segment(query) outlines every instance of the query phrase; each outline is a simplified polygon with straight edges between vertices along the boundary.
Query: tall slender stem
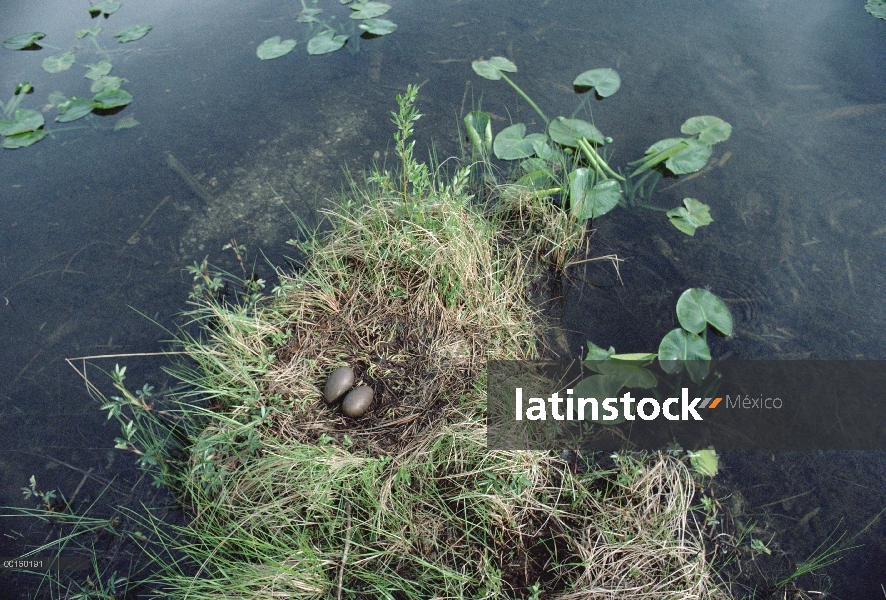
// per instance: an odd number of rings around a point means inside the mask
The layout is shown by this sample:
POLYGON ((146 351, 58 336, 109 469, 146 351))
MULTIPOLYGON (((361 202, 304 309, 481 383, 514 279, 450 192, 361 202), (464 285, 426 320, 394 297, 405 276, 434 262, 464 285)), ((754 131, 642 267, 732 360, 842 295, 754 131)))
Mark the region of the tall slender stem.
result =
POLYGON ((549 125, 550 121, 542 111, 535 103, 532 99, 527 96, 513 81, 502 72, 501 73, 502 78, 514 88, 534 109, 541 117, 544 121, 546 125, 549 125))

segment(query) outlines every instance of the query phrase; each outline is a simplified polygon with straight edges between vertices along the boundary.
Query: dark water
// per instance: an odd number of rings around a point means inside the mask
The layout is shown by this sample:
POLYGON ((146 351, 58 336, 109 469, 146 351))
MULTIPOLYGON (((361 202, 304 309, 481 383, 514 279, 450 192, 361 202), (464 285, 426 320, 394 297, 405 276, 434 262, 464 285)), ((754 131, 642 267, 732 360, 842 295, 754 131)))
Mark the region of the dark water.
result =
MULTIPOLYGON (((651 350, 675 324, 673 306, 684 288, 706 286, 726 300, 736 317, 737 335, 714 346, 716 355, 748 359, 885 359, 886 223, 882 190, 886 188, 886 24, 865 13, 862 1, 787 2, 511 1, 391 1, 398 32, 327 56, 308 57, 304 29, 291 2, 125 2, 109 19, 90 20, 84 3, 3 3, 0 37, 39 29, 54 47, 35 52, 0 51, 0 98, 5 102, 18 81, 32 81, 36 90, 21 107, 41 110, 51 91, 88 96, 83 66, 107 58, 136 100, 119 114, 74 122, 91 128, 63 132, 27 148, 0 154, 0 505, 28 506, 18 491, 35 474, 39 485, 72 494, 87 472, 105 481, 121 470, 132 480, 130 456, 112 450, 118 426, 106 420, 64 357, 161 351, 192 284, 182 267, 204 259, 236 271, 234 256, 220 248, 232 239, 246 246, 260 276, 273 279, 264 257, 284 266, 296 216, 309 221, 344 182, 343 165, 357 172, 390 155, 394 98, 409 83, 422 83, 417 149, 435 145, 440 158, 458 154, 457 123, 480 100, 498 132, 512 119, 540 132, 539 118, 505 83, 482 80, 469 68, 472 58, 506 55, 521 68, 513 78, 550 115, 570 115, 578 103, 570 81, 585 69, 608 66, 618 69, 624 84, 616 96, 591 104, 596 125, 615 139, 610 163, 623 166, 660 138, 678 136, 680 123, 694 115, 713 114, 733 124, 733 138, 715 147, 711 170, 697 177, 661 181, 651 203, 671 209, 689 196, 710 204, 715 223, 688 239, 656 213, 618 210, 595 222, 595 252, 622 257, 621 280, 603 263, 570 273, 563 309, 569 347, 577 352, 587 339, 625 351, 651 350), (258 61, 254 48, 273 34, 300 39, 294 52, 275 61, 258 61), (71 70, 48 75, 39 62, 73 46, 79 47, 71 70), (152 23, 155 29, 142 40, 119 46, 110 34, 135 23, 152 23), (180 173, 167 166, 171 153, 208 193, 208 201, 197 196, 180 173), (99 23, 104 54, 71 33, 99 23), (124 115, 141 122, 133 129, 109 130, 124 115)), ((742 492, 753 515, 769 518, 780 547, 802 559, 834 528, 857 532, 886 504, 883 454, 724 456, 724 478, 742 492), (754 509, 811 490, 796 501, 754 509)), ((865 545, 828 570, 837 598, 876 597, 886 577, 881 521, 856 541, 865 545)), ((125 362, 132 383, 166 384, 157 359, 132 357, 93 360, 102 369, 125 362)), ((2 553, 14 553, 24 534, 3 524, 2 553)), ((101 483, 87 477, 79 495, 95 498, 101 483)), ((347 11, 332 0, 315 4, 342 19, 347 11)))

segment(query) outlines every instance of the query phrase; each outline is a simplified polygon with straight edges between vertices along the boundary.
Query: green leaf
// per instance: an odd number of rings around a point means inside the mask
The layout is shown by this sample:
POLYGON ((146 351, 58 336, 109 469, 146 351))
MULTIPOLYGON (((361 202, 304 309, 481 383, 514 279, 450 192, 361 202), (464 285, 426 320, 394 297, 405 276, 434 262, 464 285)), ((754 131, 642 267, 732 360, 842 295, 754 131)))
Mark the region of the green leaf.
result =
POLYGON ((475 152, 484 152, 487 154, 491 151, 492 145, 492 134, 491 121, 489 115, 480 111, 474 111, 464 116, 464 121, 468 135, 475 152))
POLYGON ((127 91, 116 89, 118 90, 109 90, 96 94, 93 98, 94 108, 101 109, 109 109, 127 105, 134 99, 127 91))
POLYGON ((74 32, 77 39, 81 39, 88 35, 90 35, 94 37, 100 34, 102 30, 101 26, 97 26, 90 28, 80 29, 74 32))
POLYGON ((613 360, 630 362, 641 365, 647 364, 657 358, 657 353, 625 353, 623 354, 612 354, 609 358, 613 360))
POLYGON ((3 147, 7 149, 14 149, 29 146, 43 139, 47 132, 41 129, 40 130, 30 131, 10 136, 4 138, 3 143, 3 147))
POLYGON ((524 137, 526 129, 525 125, 521 123, 517 123, 506 128, 499 133, 495 138, 493 149, 495 156, 502 160, 513 160, 531 157, 535 152, 533 143, 539 141, 544 141, 544 135, 535 133, 524 137))
POLYGON ((12 50, 20 50, 28 48, 35 44, 39 40, 45 37, 46 34, 41 32, 31 32, 29 33, 21 34, 8 38, 2 42, 3 47, 12 50))
POLYGON ((316 17, 316 15, 322 13, 322 9, 306 9, 301 12, 296 20, 301 23, 309 23, 320 22, 316 17))
POLYGON ((666 160, 665 165, 671 172, 678 175, 691 173, 702 169, 706 164, 712 153, 712 149, 709 145, 694 139, 688 139, 686 148, 682 149, 666 160))
POLYGON ((472 68, 480 76, 490 80, 497 80, 501 79, 502 71, 509 72, 517 72, 517 67, 509 60, 503 57, 493 57, 487 60, 476 60, 472 62, 472 68))
POLYGON ((584 360, 589 361, 599 361, 606 360, 615 353, 614 347, 610 347, 607 351, 589 341, 586 343, 588 349, 588 353, 584 360))
POLYGON ((576 139, 583 138, 595 143, 600 144, 604 144, 604 135, 592 124, 580 119, 567 119, 561 116, 551 121, 548 132, 551 138, 558 143, 570 147, 578 147, 576 139))
POLYGON ((388 20, 372 18, 366 20, 357 27, 362 30, 370 34, 380 36, 389 34, 396 30, 398 25, 388 20))
POLYGON ((50 73, 58 73, 69 69, 75 63, 75 57, 73 52, 67 52, 56 57, 48 57, 42 61, 42 65, 43 69, 50 73))
POLYGON ((336 35, 333 29, 328 29, 321 32, 309 40, 307 44, 307 50, 310 55, 320 55, 336 51, 343 47, 348 40, 348 36, 342 35, 336 35))
POLYGON ((296 46, 296 40, 292 39, 286 40, 281 40, 280 36, 273 36, 260 44, 257 49, 256 53, 259 59, 264 60, 268 60, 277 58, 289 53, 296 46))
POLYGON ((14 88, 13 94, 17 96, 17 95, 28 94, 33 90, 33 86, 30 82, 24 81, 26 82, 19 82, 14 88))
POLYGON ((90 89, 91 92, 96 93, 109 90, 119 89, 124 81, 127 81, 123 78, 114 76, 103 76, 93 82, 90 89))
POLYGON ((152 29, 152 25, 146 24, 140 24, 136 25, 133 25, 122 30, 114 34, 113 37, 117 38, 119 43, 131 42, 143 38, 152 29))
POLYGON ((112 69, 113 65, 108 61, 104 60, 95 65, 86 65, 90 70, 83 76, 94 81, 108 74, 112 69))
MULTIPOLYGON (((604 375, 593 375, 580 381, 575 386, 573 390, 573 397, 590 398, 597 398, 599 405, 607 398, 616 398, 618 392, 622 386, 622 378, 616 376, 604 375)), ((599 414, 600 419, 596 420, 589 418, 589 407, 586 407, 585 420, 591 422, 601 423, 611 425, 619 424, 625 420, 624 415, 619 407, 619 416, 613 420, 603 420, 604 412, 600 405, 599 414)))
POLYGON ((691 198, 684 198, 684 207, 680 207, 667 211, 666 214, 673 225, 681 231, 691 236, 694 236, 695 230, 699 227, 705 226, 713 222, 708 205, 691 198))
POLYGON ((676 313, 681 326, 688 331, 698 334, 709 324, 715 329, 728 336, 733 333, 733 321, 729 310, 723 302, 714 294, 704 289, 696 288, 690 288, 683 292, 676 305, 676 313))
POLYGON ((58 122, 68 122, 76 120, 83 117, 92 112, 94 105, 93 100, 88 98, 72 98, 58 107, 60 114, 55 120, 58 122))
POLYGON ((658 352, 659 364, 666 373, 673 374, 678 372, 685 366, 694 382, 699 383, 707 374, 711 357, 707 343, 703 338, 682 328, 677 328, 665 335, 660 344, 658 352))
POLYGON ((28 109, 17 109, 14 114, 14 120, 0 120, 0 135, 5 136, 14 136, 18 134, 35 131, 44 125, 44 118, 42 114, 36 111, 28 109))
POLYGON ((589 182, 592 178, 590 170, 586 168, 577 168, 568 175, 569 186, 570 208, 572 217, 581 221, 601 216, 612 210, 622 199, 620 186, 616 180, 605 180, 598 182, 593 188, 588 189, 589 182))
MULTIPOLYGON (((624 387, 647 389, 657 386, 657 380, 651 372, 639 365, 618 361, 610 357, 610 359, 599 363, 598 368, 599 372, 612 377, 616 380, 621 382, 624 387)), ((653 358, 657 355, 652 354, 653 358)))
POLYGON ((719 463, 717 455, 713 447, 695 452, 690 455, 690 462, 694 470, 701 475, 712 477, 717 475, 719 463))
POLYGON ((513 184, 517 186, 522 186, 534 191, 537 190, 543 190, 551 187, 554 183, 547 170, 537 170, 524 174, 513 184))
POLYGON ((882 19, 886 19, 886 0, 867 0, 865 6, 866 11, 872 15, 878 18, 882 19))
POLYGON ((100 14, 104 14, 105 16, 109 16, 118 10, 121 6, 120 0, 104 0, 92 5, 89 9, 90 14, 93 16, 100 14))
POLYGON ((730 124, 717 117, 711 116, 698 116, 688 119, 681 127, 681 132, 685 134, 698 134, 698 140, 709 145, 724 141, 730 137, 732 128, 730 124))
POLYGON ((49 94, 48 99, 49 104, 53 106, 58 106, 68 101, 69 99, 67 96, 57 91, 54 91, 49 94))
POLYGON ((368 1, 366 2, 358 2, 350 5, 351 10, 353 11, 350 16, 351 19, 369 19, 381 16, 386 13, 391 9, 390 5, 380 2, 368 1))
POLYGON ((575 78, 573 85, 577 87, 582 87, 595 88, 597 94, 604 98, 612 95, 620 88, 621 82, 620 78, 617 72, 610 68, 602 68, 585 71, 575 78))

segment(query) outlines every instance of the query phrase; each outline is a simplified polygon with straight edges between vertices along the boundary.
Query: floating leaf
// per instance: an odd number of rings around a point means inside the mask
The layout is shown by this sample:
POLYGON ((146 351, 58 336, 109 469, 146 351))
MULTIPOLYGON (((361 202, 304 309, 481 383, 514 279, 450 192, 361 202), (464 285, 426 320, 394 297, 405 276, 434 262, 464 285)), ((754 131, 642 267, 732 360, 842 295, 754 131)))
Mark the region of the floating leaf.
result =
POLYGON ((88 35, 90 35, 94 37, 100 34, 103 28, 99 26, 94 26, 96 27, 82 29, 75 31, 75 35, 77 39, 81 39, 88 35))
POLYGON ((621 382, 624 387, 647 389, 657 386, 657 380, 651 372, 641 366, 627 362, 615 360, 610 356, 610 359, 599 363, 598 368, 599 372, 612 377, 621 382))
POLYGON ((256 54, 262 60, 268 60, 277 58, 289 53, 296 46, 296 40, 292 39, 286 40, 281 40, 280 36, 273 36, 260 44, 257 49, 256 54))
POLYGON ((514 184, 516 186, 521 186, 534 191, 543 190, 551 187, 554 183, 548 170, 536 170, 536 171, 532 171, 520 177, 514 184))
POLYGON ((569 187, 570 209, 572 217, 578 220, 592 219, 603 215, 610 211, 617 206, 622 197, 620 187, 616 180, 604 180, 597 183, 593 188, 588 189, 591 173, 588 168, 577 168, 568 175, 569 187))
POLYGON ((492 80, 497 80, 501 79, 502 71, 509 72, 517 72, 517 67, 509 60, 503 57, 498 56, 485 60, 476 60, 472 62, 472 67, 475 72, 482 77, 492 80))
POLYGON ((577 87, 593 87, 598 95, 605 98, 612 95, 620 88, 621 82, 620 78, 617 72, 610 68, 601 68, 585 71, 575 78, 573 85, 577 87))
POLYGON ((57 91, 54 91, 49 94, 48 99, 49 104, 53 106, 58 106, 68 101, 69 99, 67 96, 57 91))
POLYGON ((645 365, 657 358, 657 354, 653 353, 621 353, 619 354, 612 354, 609 358, 614 361, 618 361, 629 362, 640 365, 645 365))
POLYGON ((717 475, 719 463, 717 455, 713 447, 695 452, 690 455, 690 462, 694 470, 701 475, 712 477, 717 475))
POLYGON ((362 30, 363 30, 370 34, 380 36, 389 34, 396 30, 398 26, 394 23, 388 20, 372 18, 366 20, 358 26, 362 30))
POLYGON ((467 130, 468 136, 472 143, 475 152, 484 152, 487 154, 491 151, 492 145, 492 134, 491 121, 489 115, 480 111, 473 111, 465 116, 464 121, 467 130))
POLYGON ((101 109, 109 109, 128 105, 133 99, 132 95, 125 91, 117 89, 118 90, 110 90, 99 93, 94 96, 93 101, 95 103, 94 108, 101 109))
POLYGON ((665 335, 660 344, 658 352, 659 364, 666 373, 673 374, 678 372, 685 366, 693 381, 697 383, 704 379, 707 374, 711 357, 707 343, 702 337, 678 327, 665 335))
POLYGON ((322 13, 322 9, 316 9, 318 8, 310 9, 305 9, 301 12, 296 20, 301 23, 311 23, 320 22, 316 17, 316 15, 322 13))
POLYGON ((46 34, 41 32, 32 32, 30 33, 21 34, 8 38, 2 42, 3 47, 12 50, 20 50, 28 48, 34 45, 39 40, 45 37, 46 34))
POLYGON ((12 136, 26 132, 35 131, 44 125, 44 118, 42 114, 36 111, 28 109, 17 109, 13 116, 13 120, 0 120, 0 135, 5 136, 12 136))
POLYGON ((339 0, 342 5, 344 5, 348 4, 353 0, 339 0))
POLYGON ((607 351, 589 341, 586 344, 589 352, 584 360, 593 362, 605 360, 616 353, 614 347, 610 347, 607 351))
POLYGON ((865 6, 866 11, 870 14, 878 18, 882 19, 886 19, 886 0, 867 0, 865 6))
POLYGON ((731 125, 723 120, 713 116, 698 116, 688 119, 681 127, 681 132, 685 134, 698 134, 698 140, 709 145, 724 141, 730 137, 732 129, 731 125))
POLYGON ((73 52, 68 52, 56 57, 48 57, 42 61, 42 65, 43 69, 50 73, 58 73, 69 69, 75 63, 75 57, 73 52))
POLYGON ((698 288, 690 288, 683 292, 676 305, 676 313, 681 326, 686 330, 696 334, 701 333, 708 324, 725 335, 731 335, 733 331, 733 321, 729 310, 723 302, 715 295, 707 290, 698 288))
POLYGON ((131 116, 124 116, 119 119, 115 124, 113 129, 116 131, 119 130, 132 128, 138 126, 140 123, 135 119, 131 116))
POLYGON ((43 139, 47 132, 41 129, 38 130, 30 131, 10 136, 4 138, 3 147, 7 149, 14 149, 29 146, 43 139))
POLYGON ((58 122, 68 122, 76 120, 83 117, 92 112, 95 105, 92 99, 86 98, 77 98, 73 97, 66 102, 59 105, 58 107, 60 114, 55 120, 58 122))
POLYGON ((122 30, 114 34, 113 37, 117 38, 119 43, 124 43, 134 41, 143 38, 152 29, 152 25, 146 24, 139 24, 137 25, 133 25, 122 30))
POLYGON ((600 144, 604 144, 604 135, 592 124, 580 119, 568 119, 561 116, 551 121, 548 132, 552 139, 558 143, 570 147, 578 147, 577 138, 583 138, 595 143, 600 144))
POLYGON ((680 207, 667 211, 666 214, 673 225, 681 231, 691 236, 694 236, 695 230, 699 227, 705 226, 713 222, 708 205, 691 198, 684 198, 684 207, 680 207))
POLYGON ((112 69, 113 65, 108 61, 104 60, 95 65, 85 65, 90 70, 83 76, 94 81, 108 74, 112 69))
POLYGON ((91 86, 91 92, 96 93, 108 90, 112 90, 119 89, 124 81, 127 81, 123 78, 114 76, 103 76, 96 80, 95 80, 91 86))
POLYGON ((336 35, 333 29, 328 29, 321 32, 309 40, 307 44, 307 50, 310 55, 320 55, 336 51, 343 47, 348 40, 348 36, 342 35, 336 35))
POLYGON ((351 10, 353 11, 350 16, 351 19, 369 19, 381 16, 386 13, 391 9, 390 5, 380 2, 368 1, 366 2, 358 2, 350 5, 351 10))
POLYGON ((526 127, 521 122, 508 127, 500 132, 495 138, 493 149, 495 156, 502 160, 513 160, 531 157, 535 153, 534 142, 540 141, 544 142, 545 136, 537 133, 525 136, 526 127))
POLYGON ((668 158, 665 163, 666 167, 674 174, 686 174, 695 172, 703 168, 706 164, 711 155, 712 151, 711 146, 695 139, 686 140, 687 146, 668 158))
POLYGON ((120 0, 104 0, 92 5, 89 9, 89 13, 93 16, 100 14, 104 14, 105 16, 109 16, 118 10, 121 6, 120 0))
POLYGON ((601 405, 606 398, 616 398, 623 382, 621 377, 606 375, 593 375, 579 381, 573 390, 573 397, 588 398, 594 398, 598 400, 599 408, 598 419, 594 420, 588 404, 585 408, 585 421, 601 423, 612 425, 618 424, 624 421, 625 417, 616 404, 618 415, 614 420, 606 420, 602 417, 608 415, 601 405))

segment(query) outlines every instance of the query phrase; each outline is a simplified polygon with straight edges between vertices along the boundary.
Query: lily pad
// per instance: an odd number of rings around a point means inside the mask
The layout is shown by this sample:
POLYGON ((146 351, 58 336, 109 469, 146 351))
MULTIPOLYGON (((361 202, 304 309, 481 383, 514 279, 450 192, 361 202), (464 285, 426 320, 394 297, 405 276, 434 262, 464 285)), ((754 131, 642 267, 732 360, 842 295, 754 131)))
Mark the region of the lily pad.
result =
POLYGON ((690 462, 694 470, 701 475, 712 477, 717 474, 719 464, 718 457, 713 447, 695 452, 690 455, 690 462))
POLYGON ((732 129, 731 125, 723 120, 713 116, 698 116, 688 119, 681 127, 681 132, 685 134, 698 134, 699 141, 709 145, 724 141, 730 137, 732 129))
POLYGON ((292 39, 285 40, 281 40, 280 36, 273 36, 260 44, 257 49, 256 53, 259 59, 264 60, 268 60, 277 58, 289 53, 296 46, 296 40, 292 39))
POLYGON ((69 99, 66 95, 61 93, 62 92, 54 91, 49 94, 48 99, 49 104, 53 106, 58 106, 68 101, 69 99))
POLYGON ((506 128, 499 133, 495 138, 493 149, 495 156, 502 160, 513 160, 527 158, 535 154, 534 142, 540 141, 544 142, 545 136, 537 133, 526 136, 525 133, 526 129, 525 125, 521 123, 517 123, 506 128))
POLYGON ((870 14, 878 18, 882 19, 886 19, 886 0, 867 0, 865 6, 866 11, 870 14))
MULTIPOLYGON (((591 376, 583 379, 576 384, 573 390, 573 397, 588 398, 595 398, 601 406, 605 398, 615 398, 623 383, 622 377, 601 374, 591 376)), ((600 405, 597 421, 593 419, 589 413, 590 407, 586 406, 585 421, 600 423, 611 425, 619 424, 625 420, 620 405, 616 405, 619 415, 613 420, 604 420, 605 412, 600 405)))
POLYGON ((137 25, 133 25, 115 33, 113 37, 117 38, 119 43, 124 43, 134 41, 143 38, 152 29, 152 25, 146 24, 141 24, 137 25))
POLYGON ((598 368, 599 372, 621 381, 623 386, 630 388, 650 389, 657 385, 657 379, 650 371, 638 365, 625 362, 618 361, 611 358, 598 364, 598 368))
POLYGON ((620 185, 614 180, 604 180, 597 183, 592 188, 588 189, 591 173, 588 168, 579 168, 572 171, 568 176, 569 186, 570 209, 573 218, 581 221, 598 217, 607 213, 617 206, 622 197, 620 185))
POLYGON ((475 151, 484 151, 488 154, 491 150, 492 146, 492 134, 491 121, 489 115, 481 111, 473 111, 465 116, 464 121, 469 138, 475 151))
POLYGON ((703 338, 682 328, 676 328, 665 335, 660 344, 658 352, 659 365, 666 373, 673 374, 678 372, 685 366, 692 380, 697 383, 703 380, 707 374, 711 357, 707 343, 703 338))
POLYGON ((598 361, 606 360, 611 356, 615 354, 615 349, 611 345, 608 351, 596 345, 590 341, 586 343, 588 351, 585 361, 590 361, 595 363, 598 361))
POLYGON ((100 34, 103 28, 99 26, 96 26, 92 28, 79 29, 74 33, 77 39, 81 39, 88 35, 90 35, 94 37, 100 34))
POLYGON ((109 90, 119 89, 124 81, 127 81, 123 78, 114 76, 103 76, 93 82, 90 89, 91 92, 96 93, 109 90))
POLYGON ((50 73, 58 73, 69 69, 75 63, 75 57, 73 52, 67 52, 56 57, 48 57, 42 61, 42 65, 43 69, 50 73))
POLYGON ((389 34, 396 30, 398 25, 388 20, 382 19, 371 18, 366 20, 358 26, 360 29, 370 34, 380 36, 389 34))
POLYGON ((29 33, 21 34, 8 38, 2 42, 3 47, 12 50, 22 50, 31 47, 39 40, 45 37, 46 34, 41 32, 31 32, 29 33))
POLYGON ((95 65, 85 65, 90 70, 83 76, 94 81, 95 81, 108 74, 112 69, 113 65, 108 61, 104 60, 95 65))
POLYGON ((109 90, 96 94, 93 98, 94 108, 105 110, 128 105, 133 99, 132 95, 125 91, 117 89, 118 90, 109 90))
POLYGON ((89 8, 89 12, 93 17, 99 14, 103 14, 107 17, 117 11, 121 6, 120 0, 103 0, 93 5, 89 8))
POLYGON ((620 353, 618 354, 612 354, 609 358, 613 361, 617 361, 628 362, 642 366, 649 363, 658 357, 656 353, 620 353))
POLYGON ((572 85, 578 87, 583 87, 594 88, 598 95, 605 98, 612 95, 620 88, 621 82, 620 78, 617 72, 610 68, 600 68, 586 71, 577 76, 572 85))
POLYGON ((490 80, 499 80, 502 76, 502 72, 517 72, 517 68, 515 64, 504 57, 497 56, 486 60, 476 60, 472 62, 472 68, 480 76, 490 80))
POLYGON ((36 111, 28 109, 16 109, 13 120, 0 120, 0 135, 5 136, 14 136, 18 134, 35 131, 44 125, 44 118, 42 114, 36 111))
POLYGON ((358 2, 351 4, 349 8, 353 11, 350 16, 351 19, 357 19, 361 20, 366 19, 371 19, 382 15, 388 12, 392 8, 389 4, 371 1, 365 2, 358 2))
POLYGON ((322 9, 316 9, 318 8, 311 9, 305 8, 299 15, 296 20, 301 23, 320 23, 319 19, 316 18, 316 15, 322 13, 322 9))
POLYGON ((343 47, 348 40, 348 36, 342 35, 336 35, 333 29, 328 29, 321 32, 309 40, 307 44, 307 50, 310 55, 320 55, 336 51, 343 47))
POLYGON ((60 115, 54 119, 58 122, 68 122, 76 120, 83 117, 92 112, 95 105, 92 99, 86 98, 72 98, 66 102, 59 105, 58 108, 60 115))
POLYGON ((711 146, 695 139, 677 138, 669 138, 655 143, 646 151, 646 155, 650 157, 656 154, 672 152, 665 162, 666 167, 673 173, 677 175, 695 172, 703 168, 712 154, 711 146))
POLYGON ((700 333, 708 324, 725 335, 731 335, 733 331, 733 319, 726 305, 715 295, 707 290, 698 288, 691 288, 683 292, 678 301, 676 307, 677 316, 681 326, 686 330, 696 334, 700 333))
POLYGON ((548 132, 551 138, 560 144, 570 147, 578 147, 577 138, 583 138, 598 144, 603 144, 605 139, 602 133, 592 124, 580 119, 568 119, 561 116, 551 121, 548 132))
POLYGON ((15 149, 29 146, 41 140, 45 137, 47 132, 41 129, 38 130, 30 131, 10 136, 4 138, 3 143, 3 147, 7 149, 15 149))
POLYGON ((698 227, 705 226, 713 222, 708 205, 691 198, 684 198, 684 207, 680 207, 667 211, 666 215, 674 226, 681 231, 693 237, 695 232, 698 227))

